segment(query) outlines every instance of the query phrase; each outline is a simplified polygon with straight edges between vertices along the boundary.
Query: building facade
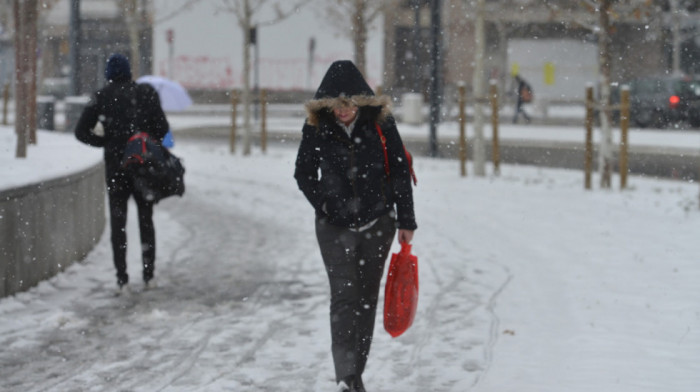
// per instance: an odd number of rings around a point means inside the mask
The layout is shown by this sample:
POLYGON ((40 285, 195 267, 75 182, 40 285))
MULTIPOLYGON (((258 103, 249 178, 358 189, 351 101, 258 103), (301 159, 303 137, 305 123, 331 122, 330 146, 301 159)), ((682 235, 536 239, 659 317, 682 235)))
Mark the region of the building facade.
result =
MULTIPOLYGON (((519 73, 532 83, 539 97, 553 100, 574 101, 582 99, 586 83, 600 83, 597 29, 600 22, 599 14, 581 1, 493 0, 484 1, 442 0, 440 12, 441 75, 444 88, 443 99, 448 101, 454 98, 456 86, 463 82, 472 92, 476 59, 476 21, 482 17, 485 37, 482 83, 496 79, 501 91, 509 91, 513 74, 519 73)), ((700 19, 696 2, 679 2, 680 12, 671 13, 669 1, 623 0, 612 3, 615 11, 610 20, 610 74, 612 82, 624 83, 636 77, 673 71, 671 65, 674 25, 680 33, 680 71, 691 74, 700 72, 700 19)), ((430 36, 432 0, 388 0, 390 5, 385 16, 385 90, 396 97, 408 92, 421 92, 428 98, 432 47, 430 36)))

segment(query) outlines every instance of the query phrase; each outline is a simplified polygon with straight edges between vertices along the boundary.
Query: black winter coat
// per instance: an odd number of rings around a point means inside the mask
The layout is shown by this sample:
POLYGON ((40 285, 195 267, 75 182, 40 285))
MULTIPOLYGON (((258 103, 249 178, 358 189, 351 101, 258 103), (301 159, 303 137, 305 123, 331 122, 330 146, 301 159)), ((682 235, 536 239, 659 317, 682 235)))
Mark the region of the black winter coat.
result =
POLYGON ((321 106, 312 110, 313 121, 307 121, 302 130, 303 135, 296 162, 295 177, 299 187, 314 208, 318 217, 326 217, 329 223, 339 226, 353 228, 361 227, 375 219, 393 211, 395 205, 398 228, 412 230, 417 228, 414 215, 410 172, 402 142, 393 118, 385 115, 385 107, 360 104, 358 116, 350 137, 336 122, 330 107, 321 106), (374 123, 379 123, 386 139, 390 170, 389 179, 385 171, 385 159, 381 141, 374 123))
POLYGON ((127 142, 130 136, 139 131, 147 132, 155 140, 161 141, 170 128, 160 104, 160 100, 157 91, 147 84, 138 84, 132 81, 123 81, 109 83, 93 95, 83 111, 75 129, 75 137, 82 142, 97 147, 104 147, 104 157, 106 168, 106 179, 108 180, 121 170, 121 162, 127 142), (102 123, 104 130, 104 136, 98 135, 93 131, 98 121, 102 123))

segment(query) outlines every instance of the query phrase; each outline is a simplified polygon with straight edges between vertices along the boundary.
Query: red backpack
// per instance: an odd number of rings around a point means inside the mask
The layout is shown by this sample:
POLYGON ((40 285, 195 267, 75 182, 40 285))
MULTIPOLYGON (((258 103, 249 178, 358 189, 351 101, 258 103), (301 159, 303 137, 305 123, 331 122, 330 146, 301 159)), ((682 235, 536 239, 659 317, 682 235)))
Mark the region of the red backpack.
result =
MULTIPOLYGON (((386 139, 383 134, 381 128, 378 123, 375 123, 376 128, 381 140, 384 154, 385 162, 385 171, 388 178, 390 175, 390 169, 388 155, 386 145, 386 139)), ((407 158, 410 172, 414 185, 417 185, 417 178, 414 171, 412 163, 412 156, 410 152, 404 146, 404 150, 407 158)))

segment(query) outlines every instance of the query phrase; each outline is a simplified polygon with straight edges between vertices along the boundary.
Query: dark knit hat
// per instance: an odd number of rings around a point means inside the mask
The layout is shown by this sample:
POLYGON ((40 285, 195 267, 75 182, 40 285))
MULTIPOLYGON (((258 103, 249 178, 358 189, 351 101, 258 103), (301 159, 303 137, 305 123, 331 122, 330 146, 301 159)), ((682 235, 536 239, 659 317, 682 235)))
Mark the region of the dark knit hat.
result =
POLYGON ((349 60, 334 61, 330 66, 314 96, 315 99, 361 96, 373 96, 374 94, 372 90, 357 67, 349 60))
POLYGON ((118 54, 112 54, 107 61, 105 72, 105 78, 109 81, 124 81, 131 80, 132 76, 128 59, 124 55, 116 53, 118 54))

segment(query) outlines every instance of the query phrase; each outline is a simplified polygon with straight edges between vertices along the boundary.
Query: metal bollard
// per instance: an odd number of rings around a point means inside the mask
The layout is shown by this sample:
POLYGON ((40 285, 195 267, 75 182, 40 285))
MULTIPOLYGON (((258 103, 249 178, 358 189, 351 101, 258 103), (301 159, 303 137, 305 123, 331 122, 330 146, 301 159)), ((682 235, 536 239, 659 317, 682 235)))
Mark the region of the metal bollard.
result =
POLYGON ((466 88, 464 83, 460 83, 459 88, 459 128, 460 132, 459 135, 460 140, 459 145, 460 168, 461 176, 464 177, 467 175, 466 160, 467 162, 467 151, 466 126, 466 88))
POLYGON ((267 89, 261 89, 260 97, 261 115, 261 149, 264 154, 266 152, 267 140, 267 128, 266 124, 267 108, 267 89))
POLYGON ((496 175, 500 175, 500 156, 499 133, 499 109, 497 80, 490 80, 490 95, 492 118, 491 117, 493 131, 492 142, 492 159, 494 166, 494 172, 496 175))
POLYGON ((584 157, 585 189, 592 189, 592 182, 591 178, 592 170, 593 153, 592 134, 594 111, 593 90, 593 86, 586 87, 586 99, 585 104, 586 108, 585 129, 585 152, 584 157))
POLYGON ((230 153, 233 154, 235 153, 236 145, 237 120, 237 108, 239 99, 237 90, 232 90, 231 95, 231 106, 232 104, 231 113, 232 113, 230 135, 230 153))
POLYGON ((628 167, 628 139, 629 117, 630 101, 629 103, 630 91, 628 86, 623 86, 621 93, 620 122, 621 133, 619 170, 620 174, 620 185, 621 189, 625 189, 627 187, 628 167))

